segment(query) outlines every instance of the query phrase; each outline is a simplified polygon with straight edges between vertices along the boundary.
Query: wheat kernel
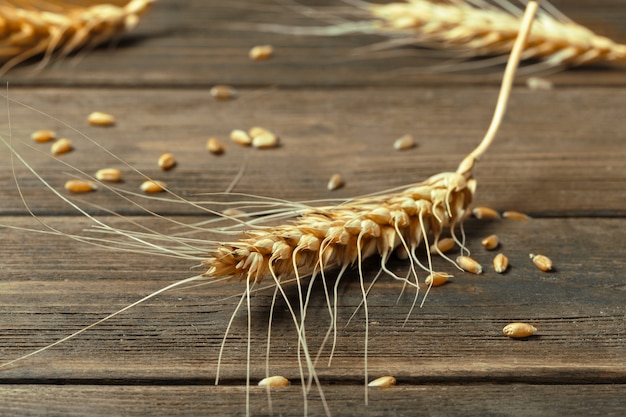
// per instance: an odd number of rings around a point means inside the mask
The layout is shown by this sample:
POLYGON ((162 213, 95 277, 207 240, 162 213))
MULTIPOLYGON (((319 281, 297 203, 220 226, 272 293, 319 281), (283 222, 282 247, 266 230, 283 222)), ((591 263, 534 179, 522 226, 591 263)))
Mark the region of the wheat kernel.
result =
POLYGON ((282 376, 270 376, 272 377, 267 377, 258 382, 258 386, 265 387, 285 387, 290 385, 290 381, 286 378, 282 376))
POLYGON ((495 256, 493 260, 493 264, 494 270, 498 273, 503 273, 507 270, 508 266, 508 259, 504 254, 500 253, 499 254, 495 256))
POLYGON ((236 143, 243 146, 250 146, 252 142, 252 140, 250 136, 245 131, 238 129, 234 129, 236 130, 231 131, 230 136, 231 140, 236 143))
POLYGON ((213 137, 208 139, 206 147, 209 152, 215 155, 219 155, 223 153, 224 151, 224 147, 222 143, 215 138, 214 139, 213 137))
POLYGON ((140 186, 141 190, 144 192, 149 194, 161 192, 165 190, 166 186, 164 182, 156 180, 148 180, 143 182, 140 186))
POLYGON ((109 114, 101 112, 92 112, 88 117, 88 123, 93 126, 111 126, 115 124, 115 117, 109 114))
POLYGON ((526 84, 529 89, 534 90, 552 90, 553 86, 552 82, 546 79, 538 77, 531 77, 526 80, 526 84))
POLYGON ((108 182, 117 182, 121 181, 121 171, 115 168, 105 168, 97 171, 95 176, 98 180, 108 182))
POLYGON ((64 154, 69 152, 74 149, 73 148, 72 141, 69 139, 65 138, 61 138, 56 142, 51 145, 51 153, 54 155, 59 155, 64 154))
POLYGON ((342 187, 344 183, 343 179, 340 174, 336 174, 332 175, 327 185, 328 190, 331 191, 335 190, 342 187))
POLYGON ((234 87, 227 85, 214 85, 210 90, 210 95, 216 99, 221 100, 228 100, 232 99, 236 97, 237 93, 234 87))
POLYGON ((171 153, 164 153, 159 157, 158 161, 158 165, 161 169, 165 171, 170 169, 174 167, 176 164, 174 157, 171 153))
POLYGON ((430 248, 431 253, 437 254, 438 253, 445 253, 449 251, 454 248, 455 244, 455 243, 454 239, 450 238, 442 238, 444 239, 439 239, 436 243, 432 244, 430 248))
POLYGON ((270 132, 260 134, 252 137, 252 146, 259 149, 265 149, 274 148, 278 146, 278 137, 270 132))
POLYGON ((515 322, 516 323, 511 323, 507 325, 503 328, 503 334, 511 338, 524 338, 532 335, 537 332, 537 328, 527 323, 515 322))
POLYGON ((476 274, 482 274, 482 267, 477 261, 472 258, 468 256, 459 256, 456 260, 457 264, 464 270, 476 274))
POLYGON ((506 219, 519 220, 520 220, 524 221, 532 219, 527 215, 523 213, 515 211, 506 211, 502 213, 502 217, 506 219))
POLYGON ((270 58, 273 54, 274 51, 272 45, 260 45, 252 48, 249 52, 249 58, 255 61, 264 60, 270 58))
POLYGON ((92 181, 84 180, 70 180, 65 183, 64 188, 73 193, 84 193, 91 192, 97 190, 97 184, 92 181))
POLYGON ((39 130, 32 133, 31 135, 31 139, 35 141, 35 142, 42 143, 51 141, 56 139, 56 132, 52 130, 44 129, 43 130, 39 130))
POLYGON ((425 280, 425 284, 430 286, 431 285, 434 287, 442 285, 448 282, 448 279, 452 277, 453 276, 443 272, 433 272, 427 276, 425 280))
POLYGON ((270 134, 273 133, 264 128, 259 126, 256 126, 249 129, 248 133, 251 138, 262 135, 266 134, 270 134))
POLYGON ((475 207, 472 211, 473 215, 478 219, 498 219, 500 218, 500 214, 495 210, 491 208, 482 206, 478 206, 480 207, 475 207))
POLYGON ((482 246, 487 250, 492 250, 496 249, 499 245, 499 238, 494 234, 493 234, 481 240, 481 242, 482 246))
POLYGON ((532 260, 535 265, 541 270, 547 272, 547 271, 551 271, 553 269, 553 265, 551 259, 543 255, 541 255, 529 254, 529 256, 532 260))
POLYGON ((410 149, 416 146, 415 140, 414 140, 413 136, 409 134, 406 134, 395 140, 394 145, 393 144, 394 149, 399 151, 404 150, 410 149))
POLYGON ((377 378, 368 383, 369 388, 370 387, 387 387, 396 385, 396 378, 392 376, 384 376, 377 378))

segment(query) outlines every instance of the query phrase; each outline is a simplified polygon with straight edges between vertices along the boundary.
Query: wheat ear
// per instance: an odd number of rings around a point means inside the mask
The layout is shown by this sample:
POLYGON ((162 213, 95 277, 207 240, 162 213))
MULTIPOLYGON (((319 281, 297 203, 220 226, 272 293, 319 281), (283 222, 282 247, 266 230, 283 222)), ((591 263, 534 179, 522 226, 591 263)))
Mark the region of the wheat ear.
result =
MULTIPOLYGON (((491 56, 509 53, 517 35, 522 10, 508 0, 497 0, 492 3, 470 0, 406 0, 401 2, 369 6, 369 11, 376 18, 380 32, 399 36, 402 44, 413 44, 453 50, 459 53, 465 53, 475 56, 491 56)), ((626 45, 617 43, 610 39, 596 34, 585 27, 570 20, 553 7, 548 8, 544 7, 538 11, 536 21, 522 57, 526 59, 537 59, 551 66, 571 66, 588 64, 597 61, 614 61, 626 59, 626 45)))
POLYGON ((20 63, 32 57, 43 54, 42 65, 44 65, 55 56, 62 57, 86 47, 94 47, 102 43, 109 41, 122 32, 133 28, 137 25, 140 15, 146 11, 154 0, 132 0, 122 7, 109 4, 100 4, 88 7, 67 7, 67 11, 59 13, 48 10, 58 6, 59 2, 51 2, 46 8, 46 2, 39 2, 37 7, 22 8, 9 4, 0 6, 0 61, 4 64, 0 68, 0 75, 20 63))

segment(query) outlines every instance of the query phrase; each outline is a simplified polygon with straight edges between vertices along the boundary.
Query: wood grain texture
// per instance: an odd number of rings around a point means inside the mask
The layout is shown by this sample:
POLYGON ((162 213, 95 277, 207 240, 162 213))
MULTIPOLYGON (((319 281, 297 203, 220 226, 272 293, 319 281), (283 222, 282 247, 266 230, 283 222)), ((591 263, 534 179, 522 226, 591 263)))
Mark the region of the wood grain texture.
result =
MULTIPOLYGON (((482 84, 497 85, 502 67, 469 75, 465 73, 439 73, 428 69, 442 62, 430 52, 413 48, 406 48, 374 54, 366 52, 371 46, 389 38, 375 35, 315 36, 295 36, 256 29, 255 25, 269 23, 286 27, 327 26, 330 19, 324 17, 324 12, 359 21, 367 18, 356 7, 340 2, 309 0, 282 3, 271 0, 244 1, 194 0, 183 2, 172 0, 159 0, 142 19, 139 28, 112 45, 85 52, 52 65, 40 71, 24 66, 7 75, 11 85, 118 86, 135 86, 139 85, 193 87, 227 83, 239 86, 286 86, 298 88, 305 86, 341 87, 348 86, 394 85, 400 87, 411 85, 471 85, 482 84), (251 63, 247 56, 249 48, 259 44, 273 44, 277 50, 273 59, 251 63), (320 13, 311 17, 304 8, 297 6, 308 6, 320 13)), ((607 0, 591 5, 584 0, 568 1, 563 0, 554 2, 569 17, 601 34, 626 43, 626 29, 623 23, 626 13, 620 0, 607 0)), ((588 68, 554 74, 554 82, 565 85, 624 85, 624 76, 602 64, 588 68)))
MULTIPOLYGON (((169 234, 176 226, 154 218, 143 207, 185 224, 205 220, 212 215, 184 204, 132 196, 144 178, 130 167, 167 182, 175 193, 191 201, 213 201, 218 197, 199 194, 225 191, 243 165, 246 171, 233 191, 289 200, 341 199, 415 183, 437 172, 451 170, 480 141, 489 122, 497 94, 497 71, 474 74, 396 74, 397 69, 429 64, 414 53, 387 59, 351 57, 355 50, 382 39, 374 36, 298 37, 233 29, 233 23, 270 21, 290 25, 311 25, 311 18, 274 1, 236 2, 162 0, 115 49, 97 49, 33 73, 31 67, 20 67, 8 75, 10 101, 0 104, 0 134, 62 195, 65 180, 112 165, 124 171, 121 196, 103 188, 74 201, 114 227, 131 227, 129 220, 169 234), (281 147, 264 151, 242 148, 228 141, 229 130, 261 125, 280 135, 281 147), (59 158, 50 158, 48 146, 31 143, 30 132, 47 127, 75 140, 76 150, 59 158), (249 62, 248 47, 260 43, 277 45, 277 57, 265 62, 249 62), (85 116, 95 110, 113 113, 119 120, 114 128, 88 127, 85 116), (208 88, 219 82, 238 86, 238 99, 217 103, 208 88), (393 151, 393 140, 406 133, 414 134, 419 146, 406 152, 393 151), (179 163, 171 172, 160 172, 155 161, 163 151, 173 152, 179 163), (206 153, 205 143, 213 135, 226 143, 226 153, 218 157, 206 153), (347 186, 332 193, 326 190, 327 179, 337 171, 345 177, 347 186), (93 139, 91 143, 71 126, 93 139)), ((449 284, 431 290, 424 306, 409 313, 414 293, 388 277, 378 280, 369 299, 369 378, 390 374, 398 377, 398 387, 369 391, 369 405, 364 405, 364 315, 362 309, 348 322, 361 300, 357 271, 351 270, 340 282, 338 347, 328 368, 329 346, 321 352, 318 372, 332 415, 558 416, 623 415, 626 380, 625 221, 626 156, 623 109, 626 96, 624 70, 598 66, 554 74, 552 91, 529 91, 520 83, 514 90, 507 117, 492 148, 477 165, 477 204, 531 213, 533 221, 466 221, 468 247, 487 270, 481 277, 460 272, 438 257, 433 264, 455 275, 449 284), (496 232, 512 267, 500 276, 489 267, 493 254, 480 248, 480 238, 496 232), (539 334, 524 341, 504 338, 501 328, 510 321, 526 321, 539 327, 539 334), (547 254, 555 262, 555 273, 539 272, 527 257, 530 252, 547 254)), ((212 283, 169 291, 53 349, 0 371, 0 416, 140 416, 245 415, 246 311, 238 311, 226 341, 219 386, 214 386, 220 345, 244 287, 239 282, 212 283)), ((131 253, 89 246, 50 231, 93 237, 92 223, 62 201, 0 145, 0 289, 0 364, 47 345, 170 283, 200 273, 196 262, 131 253), (33 219, 24 205, 13 178, 30 208, 39 218, 33 219)), ((252 296, 251 415, 304 415, 296 339, 285 301, 278 299, 274 313, 269 373, 287 376, 294 385, 272 392, 271 407, 266 392, 254 386, 266 373, 265 355, 272 287, 252 296)), ((626 40, 622 1, 604 0, 593 5, 578 0, 554 2, 571 18, 615 39, 626 40)), ((306 332, 312 352, 317 352, 330 323, 322 283, 314 282, 306 332)), ((309 416, 325 414, 316 389, 308 395, 309 416)), ((366 282, 373 280, 380 263, 375 259, 365 262, 366 282)), ((393 259, 388 266, 397 274, 407 273, 407 262, 393 259)), ((297 286, 286 287, 290 302, 297 303, 297 286)), ((335 2, 302 2, 327 10, 335 2)))

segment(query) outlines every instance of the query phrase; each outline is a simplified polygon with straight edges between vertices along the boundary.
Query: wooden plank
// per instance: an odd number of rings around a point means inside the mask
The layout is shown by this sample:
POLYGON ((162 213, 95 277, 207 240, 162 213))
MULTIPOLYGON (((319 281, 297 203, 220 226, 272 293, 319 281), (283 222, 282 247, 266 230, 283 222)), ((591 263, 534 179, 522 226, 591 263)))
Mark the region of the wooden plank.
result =
MULTIPOLYGON (((410 85, 449 85, 487 83, 493 85, 499 81, 501 68, 479 71, 474 75, 432 71, 432 67, 442 61, 429 52, 408 48, 374 54, 361 52, 387 37, 355 34, 331 37, 281 34, 254 29, 255 24, 271 23, 288 27, 327 25, 326 19, 307 16, 301 9, 271 0, 248 2, 192 1, 182 5, 175 0, 161 0, 143 17, 137 31, 126 35, 114 48, 108 47, 80 53, 77 58, 68 58, 39 71, 29 67, 17 68, 5 77, 11 85, 171 86, 192 87, 227 83, 243 86, 334 86, 393 85, 403 87, 410 85), (277 48, 276 57, 265 62, 251 62, 247 56, 248 48, 260 43, 269 43, 277 48)), ((626 43, 626 29, 622 23, 626 17, 626 12, 619 0, 604 0, 590 5, 587 1, 555 1, 566 15, 600 33, 626 43)), ((624 85, 623 71, 608 70, 600 65, 591 68, 560 73, 551 77, 559 85, 624 85)), ((366 19, 358 8, 346 4, 311 0, 296 3, 327 13, 355 14, 354 20, 366 19)))
MULTIPOLYGON (((460 273, 444 260, 435 259, 434 268, 455 274, 452 284, 431 290, 424 307, 409 314, 414 293, 407 289, 401 298, 402 283, 386 277, 376 284, 369 298, 369 375, 391 374, 416 384, 439 382, 624 383, 626 376, 624 357, 626 326, 623 298, 624 282, 618 271, 625 269, 621 250, 624 246, 623 219, 536 219, 529 222, 502 221, 494 222, 467 221, 468 247, 486 268, 482 276, 460 273), (498 275, 488 266, 493 255, 480 249, 479 237, 492 233, 500 234, 513 268, 505 275, 498 275), (526 341, 510 340, 501 334, 502 327, 510 321, 530 321, 540 329, 539 336, 526 341), (554 260, 557 272, 548 274, 537 270, 527 257, 529 252, 545 253, 554 260)), ((94 249, 68 239, 6 228, 0 247, 4 255, 0 297, 2 363, 42 347, 174 281, 198 273, 188 270, 195 262, 94 249)), ((117 381, 210 381, 215 377, 220 345, 243 288, 241 283, 215 283, 171 291, 58 347, 1 371, 2 383, 55 383, 86 381, 107 384, 117 381)), ((325 366, 330 347, 324 349, 318 371, 324 381, 358 383, 363 379, 364 317, 362 308, 350 324, 346 325, 361 300, 358 274, 353 270, 340 282, 337 345, 331 369, 325 366)), ((270 372, 298 379, 297 338, 284 300, 277 301, 273 318, 270 372)), ((221 378, 225 384, 242 384, 245 380, 247 335, 245 310, 236 314, 222 361, 221 378)), ((264 377, 267 328, 273 292, 271 288, 257 293, 252 299, 252 379, 264 377)), ((307 312, 309 350, 316 352, 330 324, 323 285, 316 281, 307 312)), ((41 219, 55 228, 82 235, 89 222, 75 217, 52 217, 41 219)), ((368 282, 375 275, 379 263, 375 259, 364 264, 368 282)), ((29 218, 8 218, 1 222, 26 227, 34 225, 29 218)), ((408 270, 405 261, 393 261, 389 268, 402 276, 408 270)), ((292 305, 298 306, 296 285, 286 286, 292 305)), ((113 225, 121 225, 120 219, 107 219, 113 225)), ((151 219, 142 219, 145 225, 153 225, 151 219)), ((197 218, 179 218, 192 223, 197 218)))
MULTIPOLYGON (((244 164, 245 173, 233 191, 293 201, 351 197, 418 182, 438 172, 452 170, 481 139, 489 123, 498 89, 494 88, 440 88, 341 90, 341 94, 324 90, 243 90, 239 99, 229 102, 215 102, 205 90, 173 90, 11 89, 11 97, 44 111, 76 128, 145 174, 168 182, 172 189, 187 198, 200 193, 225 191, 244 164), (264 126, 281 135, 281 148, 263 151, 241 148, 228 140, 231 129, 264 126), (108 111, 118 116, 117 126, 106 129, 86 126, 85 117, 92 110, 108 111), (163 173, 155 166, 159 154, 173 151, 180 164, 171 172, 163 173), (419 147, 401 153, 392 149, 393 140, 406 133, 414 134, 419 147), (227 145, 226 153, 218 158, 205 151, 206 139, 215 135, 227 145), (329 177, 337 171, 345 177, 346 187, 331 193, 325 188, 329 177)), ((626 89, 571 88, 539 93, 520 88, 513 92, 509 112, 496 141, 476 168, 479 187, 476 202, 498 208, 526 211, 535 216, 624 216, 625 208, 622 190, 626 188, 623 107, 626 89)), ((12 139, 21 153, 58 190, 73 173, 70 167, 58 164, 68 163, 90 174, 110 164, 124 169, 126 180, 121 189, 136 192, 142 177, 62 123, 16 104, 10 105, 12 139), (56 159, 48 157, 49 145, 36 145, 34 149, 28 148, 30 132, 40 128, 52 128, 75 141, 76 151, 56 159)), ((39 214, 70 214, 72 210, 49 192, 18 163, 16 174, 25 196, 39 214)), ((0 191, 4 197, 0 210, 5 214, 25 213, 10 169, 0 171, 0 191)), ((137 207, 104 191, 83 197, 92 203, 129 214, 139 214, 137 207)), ((188 205, 150 202, 150 208, 169 214, 194 212, 188 205)), ((9 152, 2 150, 2 166, 10 166, 9 152)), ((201 196, 196 199, 212 200, 216 198, 201 196)), ((5 119, 3 131, 9 130, 5 119)), ((6 106, 0 113, 7 115, 6 106)))
MULTIPOLYGON (((432 290, 424 307, 414 312, 404 324, 412 298, 409 293, 396 301, 402 285, 387 278, 378 283, 369 300, 370 316, 369 375, 394 374, 402 387, 370 393, 370 405, 365 408, 359 384, 363 377, 363 314, 359 314, 349 326, 342 328, 359 302, 358 278, 353 271, 343 279, 341 293, 339 341, 331 369, 321 363, 319 372, 333 415, 394 413, 404 415, 437 410, 449 416, 460 410, 487 411, 508 404, 500 415, 553 415, 557 410, 580 416, 592 408, 610 416, 623 409, 623 384, 626 380, 624 364, 625 330, 622 278, 624 237, 622 219, 545 219, 526 222, 467 222, 470 247, 481 262, 487 263, 491 255, 480 251, 476 237, 498 232, 514 267, 503 277, 488 270, 482 277, 457 273, 451 284, 432 290), (503 324, 515 320, 530 321, 540 328, 539 336, 525 341, 509 340, 500 334, 503 324), (557 273, 543 274, 530 265, 526 253, 533 249, 547 253, 556 261, 557 273)), ((244 413, 246 321, 244 312, 236 316, 222 364, 222 387, 212 387, 220 341, 238 298, 221 299, 239 292, 242 284, 234 283, 171 291, 69 342, 0 372, 3 410, 11 410, 11 415, 80 415, 86 402, 92 406, 108 402, 95 413, 134 415, 138 413, 188 415, 207 404, 217 413, 244 413)), ((47 344, 178 278, 189 276, 188 262, 98 250, 58 237, 4 229, 0 248, 3 258, 0 288, 1 361, 8 360, 47 344)), ((273 326, 270 372, 289 376, 297 386, 296 343, 284 302, 278 304, 273 326)), ((265 338, 271 292, 266 290, 253 297, 252 383, 265 375, 265 338)), ((312 349, 316 349, 329 323, 322 287, 316 285, 309 310, 307 335, 312 349)), ((302 392, 295 386, 272 395, 274 411, 289 415, 302 415, 302 392)), ((89 223, 78 218, 51 217, 41 219, 71 233, 80 233, 89 223)), ((265 394, 255 389, 251 398, 254 415, 268 413, 265 394)), ((311 416, 323 413, 315 392, 310 395, 311 416)), ((34 221, 24 218, 2 219, 16 226, 32 226, 34 221)), ((398 274, 406 270, 405 262, 393 261, 390 268, 398 274)), ((366 263, 368 281, 377 268, 376 262, 366 263)), ((436 269, 452 267, 435 259, 436 269)))
MULTIPOLYGON (((360 387, 335 385, 325 393, 334 416, 351 416, 357 414, 367 416, 428 416, 437 415, 456 416, 479 415, 548 417, 559 415, 578 417, 599 414, 609 417, 622 415, 626 402, 623 395, 624 385, 584 385, 580 386, 512 384, 511 385, 452 385, 402 386, 386 389, 369 391, 369 405, 365 407, 360 387)), ((88 414, 95 417, 115 415, 132 416, 197 416, 201 409, 216 415, 244 415, 244 393, 242 387, 186 386, 176 387, 94 386, 59 386, 18 385, 0 387, 6 413, 16 416, 79 416, 88 414)), ((300 388, 292 387, 273 391, 271 395, 272 405, 270 409, 265 391, 253 387, 251 409, 254 416, 268 416, 272 415, 303 416, 303 405, 293 403, 302 400, 300 388)), ((309 401, 309 416, 324 415, 324 410, 314 392, 309 401)))

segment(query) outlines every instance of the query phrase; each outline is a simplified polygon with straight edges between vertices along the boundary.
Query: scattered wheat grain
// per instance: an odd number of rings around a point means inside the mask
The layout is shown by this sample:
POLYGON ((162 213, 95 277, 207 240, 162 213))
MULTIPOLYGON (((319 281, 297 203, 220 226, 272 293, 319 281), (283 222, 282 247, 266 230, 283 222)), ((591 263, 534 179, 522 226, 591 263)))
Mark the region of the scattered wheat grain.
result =
POLYGON ((552 90, 553 88, 553 83, 549 80, 538 77, 531 77, 526 80, 526 84, 529 89, 534 90, 545 90, 543 91, 552 90))
POLYGON ((477 206, 479 207, 475 207, 472 211, 472 214, 478 219, 498 219, 500 218, 500 214, 495 210, 491 208, 482 206, 477 206))
POLYGON ((397 381, 395 377, 391 376, 383 376, 378 378, 377 378, 368 383, 369 388, 370 387, 387 387, 396 385, 397 381))
POLYGON ((219 155, 223 153, 224 151, 224 147, 222 143, 217 139, 212 137, 208 139, 206 147, 209 152, 215 155, 219 155))
POLYGON ((529 254, 529 256, 534 264, 541 270, 545 272, 552 271, 553 269, 553 264, 551 260, 551 259, 546 256, 542 255, 529 254))
POLYGON ((61 138, 56 142, 51 145, 51 153, 54 155, 59 155, 67 153, 73 150, 73 145, 71 140, 67 138, 61 138))
POLYGON ((273 47, 270 45, 260 45, 252 48, 249 52, 249 58, 255 61, 264 60, 269 58, 273 55, 274 51, 273 47))
POLYGON ((526 221, 531 219, 531 217, 524 213, 519 212, 515 211, 506 211, 502 213, 502 218, 506 219, 517 220, 526 221))
POLYGON ((444 239, 440 239, 435 243, 431 245, 430 250, 433 253, 445 253, 453 249, 456 243, 453 238, 442 238, 444 239))
POLYGON ((143 182, 140 186, 141 190, 146 193, 150 194, 154 193, 158 193, 164 191, 166 187, 166 185, 164 182, 156 180, 148 180, 143 182))
POLYGON ((499 239, 497 235, 493 234, 489 236, 482 239, 481 243, 484 249, 488 250, 492 250, 496 249, 499 245, 499 239))
POLYGON ((452 276, 452 275, 442 272, 433 272, 426 277, 425 282, 426 285, 432 285, 433 287, 440 286, 448 282, 449 278, 453 277, 452 276))
POLYGON ((290 385, 290 381, 286 378, 282 376, 272 376, 264 378, 260 382, 259 380, 258 386, 263 387, 285 387, 290 385))
POLYGON ((236 89, 234 87, 227 85, 214 85, 210 90, 210 95, 216 99, 221 100, 229 100, 235 98, 237 95, 236 89))
POLYGON ((468 256, 459 256, 456 260, 457 264, 464 270, 476 274, 482 274, 482 267, 477 261, 472 258, 468 256))
POLYGON ((252 137, 252 146, 259 149, 265 149, 274 148, 278 146, 279 141, 277 136, 270 132, 265 133, 256 135, 252 137))
POLYGON ((57 136, 55 131, 46 129, 42 130, 40 130, 36 131, 31 134, 31 139, 35 141, 35 142, 42 143, 51 141, 56 139, 57 136))
POLYGON ((158 166, 164 171, 172 169, 177 163, 174 157, 171 153, 164 153, 162 154, 161 154, 158 160, 158 166))
POLYGON ((416 143, 414 137, 410 134, 406 134, 401 137, 395 140, 394 145, 393 144, 394 149, 400 151, 410 149, 416 146, 416 143))
POLYGON ((92 112, 88 117, 88 123, 93 126, 112 126, 116 123, 115 118, 113 115, 101 112, 92 112))
POLYGON ((523 338, 531 336, 537 332, 537 328, 527 323, 515 322, 516 323, 511 323, 507 325, 503 328, 503 332, 507 337, 514 338, 523 338))
POLYGON ((508 259, 504 254, 500 253, 494 257, 493 262, 493 266, 495 271, 500 274, 505 272, 508 268, 509 263, 508 259))
POLYGON ((344 186, 344 181, 341 175, 339 174, 333 174, 330 179, 327 185, 327 190, 331 191, 335 190, 344 186))
POLYGON ((252 142, 252 138, 245 131, 238 129, 236 129, 231 131, 230 136, 231 140, 236 143, 242 146, 250 146, 252 142))
POLYGON ((97 184, 92 181, 86 180, 78 180, 70 180, 65 183, 64 188, 73 193, 79 194, 80 193, 86 193, 91 192, 97 190, 97 184))
POLYGON ((121 182, 121 170, 114 168, 104 168, 99 170, 95 173, 95 177, 100 181, 109 182, 121 182))

